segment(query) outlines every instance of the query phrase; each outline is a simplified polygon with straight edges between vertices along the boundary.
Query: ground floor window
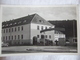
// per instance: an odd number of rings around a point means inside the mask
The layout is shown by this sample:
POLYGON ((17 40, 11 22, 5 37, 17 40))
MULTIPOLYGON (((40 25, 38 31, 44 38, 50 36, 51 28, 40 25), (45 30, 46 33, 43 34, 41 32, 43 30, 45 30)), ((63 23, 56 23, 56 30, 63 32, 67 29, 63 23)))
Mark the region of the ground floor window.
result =
POLYGON ((44 36, 47 38, 47 35, 44 36))
POLYGON ((39 35, 36 36, 39 38, 39 35))
POLYGON ((23 39, 23 35, 21 35, 21 39, 23 39))
POLYGON ((51 38, 51 35, 49 35, 49 38, 51 38))

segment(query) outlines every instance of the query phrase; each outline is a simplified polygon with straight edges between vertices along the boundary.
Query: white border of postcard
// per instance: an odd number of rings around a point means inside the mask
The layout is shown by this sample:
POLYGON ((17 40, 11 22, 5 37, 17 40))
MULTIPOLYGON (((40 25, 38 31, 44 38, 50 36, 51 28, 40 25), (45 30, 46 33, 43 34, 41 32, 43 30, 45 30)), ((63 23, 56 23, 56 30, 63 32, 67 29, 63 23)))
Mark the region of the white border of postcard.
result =
MULTIPOLYGON (((43 5, 39 6, 37 6, 33 5, 35 6, 32 6, 28 5, 30 6, 26 5, 28 6, 24 5, 1 5, 0 8, 0 25, 1 23, 0 27, 2 30, 2 8, 5 7, 73 7, 73 6, 77 7, 77 36, 78 42, 77 46, 78 44, 77 49, 78 52, 76 53, 20 53, 6 54, 1 54, 1 49, 2 51, 1 44, 1 39, 0 42, 0 56, 6 56, 19 55, 44 55, 42 54, 47 55, 49 54, 50 56, 50 54, 55 55, 63 55, 61 54, 66 55, 76 55, 80 53, 80 45, 79 47, 80 43, 80 42, 79 38, 80 40, 79 35, 80 35, 79 32, 80 34, 79 29, 80 29, 79 24, 80 23, 79 19, 80 15, 79 17, 80 10, 79 12, 80 8, 80 6, 78 5, 55 5, 51 6, 53 5, 49 6, 51 5, 47 6, 49 5, 41 6, 43 5)), ((2 32, 0 30, 0 38, 2 36, 2 32)))

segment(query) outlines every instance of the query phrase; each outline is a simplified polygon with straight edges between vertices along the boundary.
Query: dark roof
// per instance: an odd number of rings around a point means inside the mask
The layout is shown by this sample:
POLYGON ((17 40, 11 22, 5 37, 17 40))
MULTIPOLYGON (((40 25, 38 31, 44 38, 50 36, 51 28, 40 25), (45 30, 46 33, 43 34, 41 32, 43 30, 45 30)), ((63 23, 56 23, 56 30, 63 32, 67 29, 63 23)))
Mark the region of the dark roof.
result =
POLYGON ((65 31, 65 29, 63 28, 48 28, 50 29, 46 29, 39 31, 42 32, 50 31, 54 30, 59 32, 60 31, 65 31))
POLYGON ((21 25, 28 24, 32 22, 32 23, 41 24, 53 26, 53 25, 41 17, 37 14, 34 14, 30 15, 23 17, 11 20, 10 21, 2 22, 2 28, 4 28, 16 26, 21 25), (39 22, 40 18, 43 22, 44 20, 44 23, 41 23, 39 22))
POLYGON ((35 15, 35 14, 31 15, 30 15, 16 19, 4 22, 2 22, 2 28, 10 27, 18 25, 29 24, 35 15))
POLYGON ((32 23, 33 23, 45 25, 53 26, 53 24, 51 24, 51 23, 47 21, 39 15, 37 14, 36 13, 32 21, 32 23))

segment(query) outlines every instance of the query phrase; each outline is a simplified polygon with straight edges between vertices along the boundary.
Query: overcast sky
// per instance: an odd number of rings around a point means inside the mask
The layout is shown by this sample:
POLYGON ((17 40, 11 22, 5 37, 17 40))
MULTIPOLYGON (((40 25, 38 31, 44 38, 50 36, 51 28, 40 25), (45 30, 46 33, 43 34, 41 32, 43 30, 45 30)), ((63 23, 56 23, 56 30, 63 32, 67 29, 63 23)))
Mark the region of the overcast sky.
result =
POLYGON ((69 20, 74 19, 76 19, 76 7, 4 7, 3 9, 2 16, 2 20, 5 21, 6 21, 18 18, 22 17, 36 13, 42 17, 47 20, 64 20, 71 19, 69 20))

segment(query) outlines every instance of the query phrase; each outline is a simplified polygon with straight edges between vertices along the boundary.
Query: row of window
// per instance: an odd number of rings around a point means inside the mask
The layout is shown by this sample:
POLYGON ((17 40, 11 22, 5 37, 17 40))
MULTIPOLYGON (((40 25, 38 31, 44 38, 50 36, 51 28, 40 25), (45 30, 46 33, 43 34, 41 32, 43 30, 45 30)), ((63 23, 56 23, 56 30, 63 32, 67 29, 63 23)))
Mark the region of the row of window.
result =
MULTIPOLYGON (((48 38, 48 35, 42 36, 40 37, 40 35, 37 35, 38 38, 43 38, 42 37, 48 38)), ((49 35, 49 38, 51 38, 51 35, 49 35)))
POLYGON ((23 39, 23 35, 16 35, 12 36, 3 36, 3 40, 14 40, 12 39, 16 40, 18 38, 19 39, 23 39))
POLYGON ((11 28, 7 29, 3 29, 3 33, 13 32, 16 31, 14 32, 18 31, 22 31, 23 30, 23 26, 19 27, 11 28))
POLYGON ((26 23, 28 21, 26 20, 22 21, 16 22, 13 23, 13 22, 9 24, 3 25, 1 26, 3 27, 10 26, 18 24, 26 23))
MULTIPOLYGON (((40 30, 41 27, 41 30, 46 29, 48 29, 48 27, 46 27, 44 28, 43 26, 39 27, 41 26, 37 26, 37 30, 40 30)), ((51 28, 50 26, 49 28, 51 28)))
POLYGON ((59 31, 56 31, 53 33, 58 34, 63 34, 63 33, 59 31))

